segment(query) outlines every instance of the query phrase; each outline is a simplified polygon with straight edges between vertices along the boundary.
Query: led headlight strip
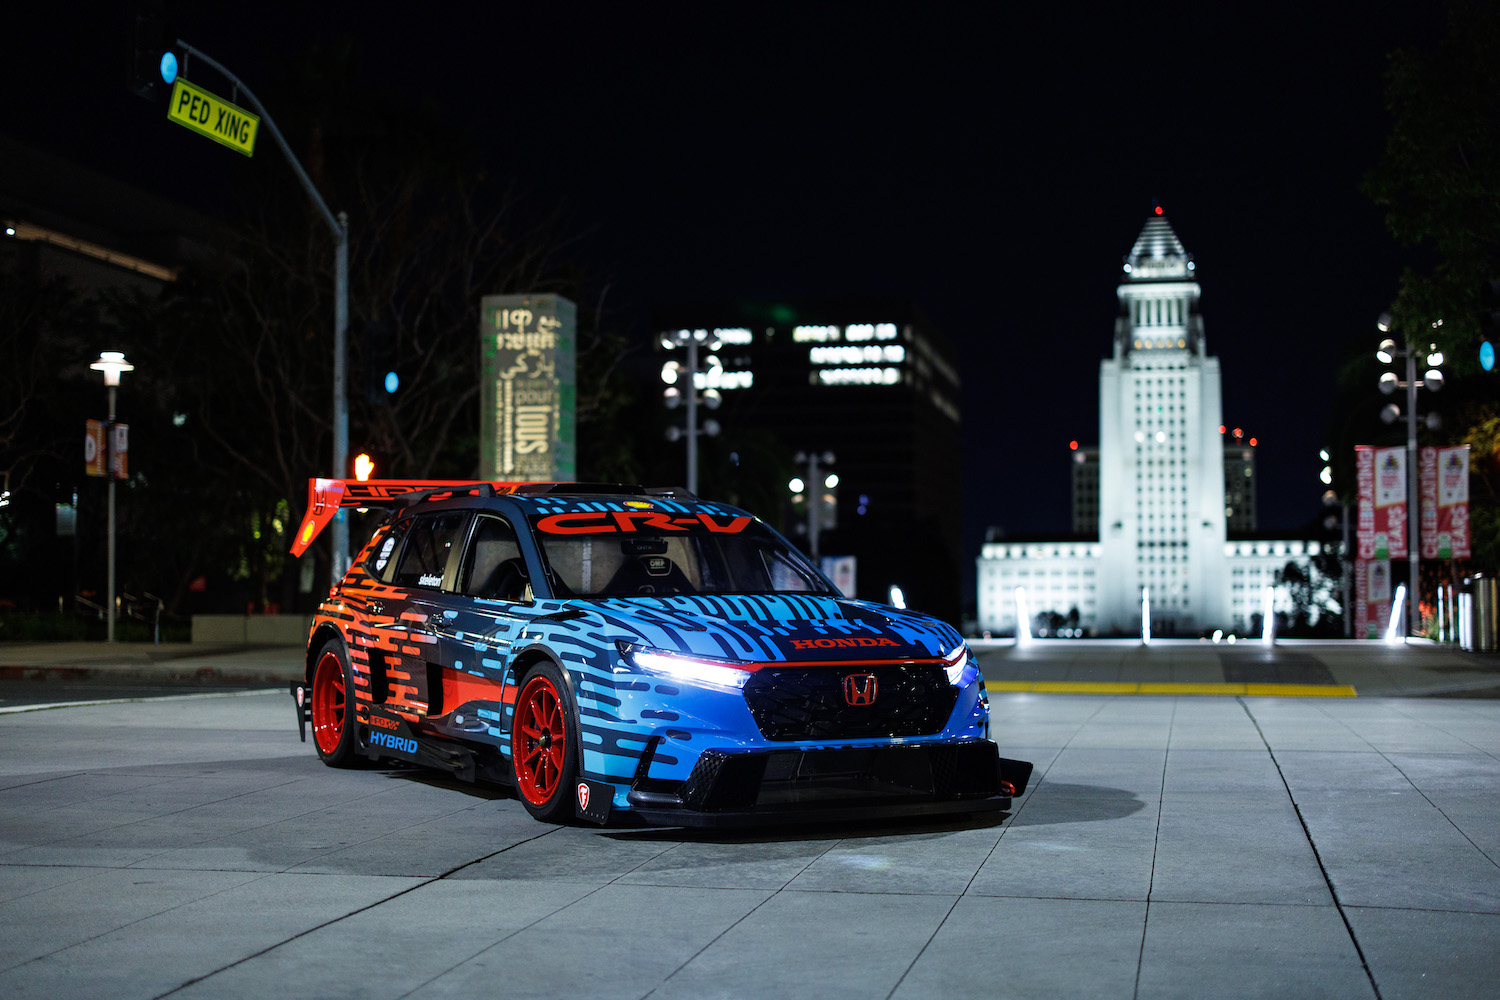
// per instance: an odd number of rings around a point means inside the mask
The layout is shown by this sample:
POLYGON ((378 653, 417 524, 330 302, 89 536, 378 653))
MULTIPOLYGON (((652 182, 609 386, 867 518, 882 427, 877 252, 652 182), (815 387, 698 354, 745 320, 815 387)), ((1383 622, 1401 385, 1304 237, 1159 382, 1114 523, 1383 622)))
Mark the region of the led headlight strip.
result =
POLYGON ((693 683, 738 690, 742 688, 760 664, 748 662, 666 652, 620 640, 616 645, 623 659, 631 666, 644 672, 666 676, 693 683))
POLYGON ((952 651, 946 655, 942 659, 946 674, 951 684, 956 686, 960 684, 964 671, 969 659, 969 651, 966 644, 961 644, 952 651))

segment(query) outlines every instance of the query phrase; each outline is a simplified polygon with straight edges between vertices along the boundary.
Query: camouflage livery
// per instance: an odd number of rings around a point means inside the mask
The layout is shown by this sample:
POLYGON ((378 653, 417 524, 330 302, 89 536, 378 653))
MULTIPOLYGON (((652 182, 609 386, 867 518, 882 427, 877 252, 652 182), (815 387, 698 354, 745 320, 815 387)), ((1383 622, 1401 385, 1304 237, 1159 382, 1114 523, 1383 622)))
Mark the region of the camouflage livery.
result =
MULTIPOLYGON (((401 505, 376 532, 319 608, 309 636, 306 685, 294 685, 300 724, 312 721, 320 755, 399 759, 443 768, 461 776, 520 784, 534 816, 563 817, 559 795, 568 795, 566 815, 604 822, 631 814, 650 822, 694 825, 1002 809, 1025 784, 1031 765, 999 759, 988 737, 988 706, 982 677, 960 635, 945 623, 920 614, 842 597, 777 535, 745 512, 677 493, 555 485, 416 483, 348 484, 322 480, 310 487, 309 525, 340 503, 401 505), (764 562, 777 560, 787 592, 711 593, 712 567, 688 560, 685 545, 740 545, 753 537, 764 562), (490 596, 478 581, 483 529, 511 544, 500 522, 514 529, 515 566, 525 590, 490 596), (402 580, 404 568, 443 530, 450 539, 416 586, 402 580), (349 686, 336 691, 316 676, 323 662, 349 686), (613 575, 610 585, 580 595, 592 575, 613 575), (685 563, 692 579, 670 587, 664 582, 685 563), (617 583, 643 565, 642 584, 617 583), (336 714, 344 743, 330 727, 336 714)), ((302 550, 315 531, 298 533, 302 550)))

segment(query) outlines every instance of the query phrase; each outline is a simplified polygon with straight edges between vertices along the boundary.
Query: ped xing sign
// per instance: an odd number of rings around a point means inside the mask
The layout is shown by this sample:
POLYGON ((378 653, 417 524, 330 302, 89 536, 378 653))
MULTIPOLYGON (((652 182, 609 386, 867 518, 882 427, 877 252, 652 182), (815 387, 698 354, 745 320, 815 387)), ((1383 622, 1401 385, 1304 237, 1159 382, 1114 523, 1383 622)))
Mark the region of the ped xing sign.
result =
POLYGON ((169 119, 248 156, 252 157, 260 119, 255 115, 179 77, 174 84, 168 111, 169 119))

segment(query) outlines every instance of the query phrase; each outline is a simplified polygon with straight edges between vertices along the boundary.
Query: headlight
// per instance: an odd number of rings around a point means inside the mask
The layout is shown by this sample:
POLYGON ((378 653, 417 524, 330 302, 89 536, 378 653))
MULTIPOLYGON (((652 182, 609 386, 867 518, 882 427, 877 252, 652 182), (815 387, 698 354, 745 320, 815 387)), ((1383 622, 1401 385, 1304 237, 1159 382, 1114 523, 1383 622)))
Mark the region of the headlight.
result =
POLYGON ((634 669, 647 673, 714 688, 737 691, 741 690, 758 665, 747 662, 662 651, 621 640, 616 645, 623 660, 634 669))
POLYGON ((966 644, 960 644, 955 650, 943 657, 944 668, 950 683, 956 686, 960 685, 965 669, 969 662, 970 655, 966 644))

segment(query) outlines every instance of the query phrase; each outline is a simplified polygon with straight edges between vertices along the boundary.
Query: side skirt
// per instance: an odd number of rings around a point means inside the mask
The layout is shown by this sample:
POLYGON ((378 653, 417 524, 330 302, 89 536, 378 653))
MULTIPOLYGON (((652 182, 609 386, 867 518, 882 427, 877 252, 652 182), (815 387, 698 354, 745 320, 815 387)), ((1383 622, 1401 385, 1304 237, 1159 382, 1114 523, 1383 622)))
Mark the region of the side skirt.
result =
POLYGON ((446 772, 466 782, 485 781, 509 786, 513 784, 513 776, 503 757, 494 749, 468 746, 450 740, 434 739, 413 732, 404 720, 372 711, 370 723, 360 723, 358 733, 361 752, 371 760, 397 760, 446 772))

